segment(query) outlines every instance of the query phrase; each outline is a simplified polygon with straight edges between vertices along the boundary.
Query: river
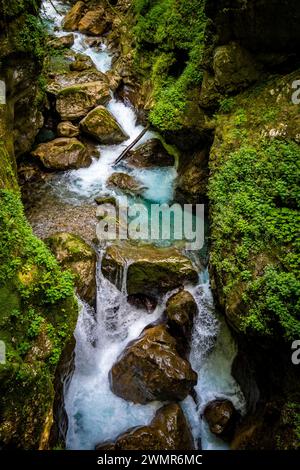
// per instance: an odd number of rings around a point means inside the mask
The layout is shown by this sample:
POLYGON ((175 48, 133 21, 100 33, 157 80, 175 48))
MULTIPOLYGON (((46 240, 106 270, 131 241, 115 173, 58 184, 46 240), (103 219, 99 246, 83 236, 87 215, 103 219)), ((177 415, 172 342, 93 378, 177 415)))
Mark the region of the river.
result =
MULTIPOLYGON (((67 449, 93 449, 96 444, 108 440, 113 440, 121 433, 134 426, 149 424, 156 411, 163 404, 156 402, 146 405, 135 405, 116 396, 110 390, 108 374, 112 366, 129 341, 137 338, 146 325, 159 318, 163 311, 168 295, 162 298, 152 315, 127 303, 126 290, 126 269, 123 274, 122 291, 120 291, 101 274, 102 252, 99 248, 98 257, 97 282, 97 304, 96 311, 81 301, 81 311, 76 329, 75 371, 71 380, 65 388, 65 405, 69 420, 67 439, 67 449)), ((216 313, 210 288, 207 266, 200 262, 201 253, 193 253, 199 272, 199 284, 195 287, 187 287, 197 302, 199 312, 194 325, 190 357, 192 367, 198 373, 199 379, 196 387, 197 405, 190 395, 181 403, 190 425, 198 448, 207 449, 226 449, 227 445, 210 433, 207 425, 201 418, 201 413, 207 403, 213 399, 222 397, 230 399, 238 410, 245 412, 245 403, 240 388, 231 375, 231 367, 237 351, 236 346, 228 328, 222 318, 216 313)), ((115 99, 112 95, 108 108, 128 134, 129 140, 120 145, 97 147, 102 157, 93 159, 91 167, 58 174, 52 185, 52 190, 61 199, 79 205, 92 200, 96 196, 103 194, 111 194, 120 200, 121 196, 106 186, 107 179, 114 171, 112 164, 125 147, 139 135, 143 127, 137 124, 136 114, 132 108, 115 99)), ((175 167, 131 170, 122 167, 122 171, 128 172, 139 179, 147 187, 142 196, 142 201, 146 206, 150 202, 168 203, 172 201, 177 172, 175 167)), ((97 50, 87 45, 83 34, 76 33, 73 50, 90 56, 99 70, 105 73, 112 67, 112 58, 104 42, 97 50)), ((61 23, 68 6, 58 1, 46 1, 42 5, 42 15, 51 33, 60 36, 66 34, 60 29, 61 23)), ((153 137, 153 133, 147 132, 142 141, 153 137)))

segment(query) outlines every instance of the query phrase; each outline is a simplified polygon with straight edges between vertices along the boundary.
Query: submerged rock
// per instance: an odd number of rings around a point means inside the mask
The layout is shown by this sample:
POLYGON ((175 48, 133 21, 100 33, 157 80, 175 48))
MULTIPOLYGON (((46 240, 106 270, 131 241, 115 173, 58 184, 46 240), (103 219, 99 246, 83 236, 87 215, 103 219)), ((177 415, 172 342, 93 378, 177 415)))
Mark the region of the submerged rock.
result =
POLYGON ((78 294, 81 298, 90 304, 95 303, 96 293, 96 263, 97 259, 95 251, 80 237, 70 233, 60 232, 49 237, 46 241, 58 261, 65 269, 69 269, 74 275, 74 279, 78 294))
POLYGON ((67 14, 64 19, 62 25, 63 29, 67 31, 74 31, 78 30, 78 27, 79 23, 85 12, 87 7, 85 3, 83 1, 79 1, 75 3, 75 4, 67 14))
POLYGON ((47 143, 41 144, 31 153, 32 156, 39 159, 44 166, 46 168, 50 170, 65 170, 76 169, 84 167, 88 167, 91 163, 91 158, 85 145, 75 138, 58 138, 47 143))
POLYGON ((125 161, 128 166, 141 168, 154 167, 165 167, 174 165, 174 157, 167 152, 159 139, 151 139, 128 153, 125 161))
POLYGON ((165 325, 160 325, 146 329, 137 340, 128 345, 116 364, 111 368, 110 378, 112 391, 117 395, 129 401, 144 404, 156 400, 164 401, 171 400, 183 400, 191 391, 197 382, 197 374, 192 369, 189 362, 182 358, 178 353, 176 347, 176 341, 166 330, 165 325))
POLYGON ((139 246, 126 244, 122 245, 115 245, 108 247, 104 256, 102 266, 103 275, 120 288, 122 287, 118 283, 118 279, 128 265, 127 280, 127 291, 128 295, 137 294, 154 295, 159 295, 188 283, 197 283, 198 275, 190 260, 174 248, 158 248, 151 245, 139 246))
POLYGON ((58 92, 56 100, 56 109, 62 120, 76 120, 86 116, 88 112, 96 106, 101 104, 103 105, 107 104, 110 98, 110 93, 108 83, 101 81, 91 82, 83 84, 75 85, 65 88, 58 92))
POLYGON ((90 136, 94 138, 99 142, 103 144, 111 145, 121 143, 129 138, 128 136, 115 119, 109 111, 103 106, 99 106, 92 111, 81 121, 80 126, 83 132, 90 136))
POLYGON ((222 399, 217 399, 207 404, 204 411, 204 416, 209 426, 211 432, 217 436, 225 440, 229 440, 232 438, 237 422, 238 417, 238 413, 230 400, 222 399))
POLYGON ((193 438, 188 424, 184 414, 179 404, 173 403, 164 406, 158 410, 150 425, 136 428, 130 430, 118 437, 115 443, 106 443, 97 445, 95 450, 185 450, 194 450, 194 445, 193 438))
POLYGON ((61 137, 69 137, 69 138, 78 136, 80 132, 79 131, 79 127, 73 124, 73 123, 69 121, 65 121, 60 123, 59 123, 57 127, 57 132, 60 138, 61 137))
POLYGON ((132 176, 125 173, 118 173, 116 172, 111 175, 107 181, 107 186, 117 188, 130 195, 134 195, 141 194, 145 187, 138 181, 132 176))

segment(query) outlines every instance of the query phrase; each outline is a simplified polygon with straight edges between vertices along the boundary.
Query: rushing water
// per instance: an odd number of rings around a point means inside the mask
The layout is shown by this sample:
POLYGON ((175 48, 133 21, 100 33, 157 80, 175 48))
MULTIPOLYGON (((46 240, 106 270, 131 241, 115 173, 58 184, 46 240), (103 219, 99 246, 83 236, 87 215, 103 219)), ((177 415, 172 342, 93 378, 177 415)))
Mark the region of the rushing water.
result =
MULTIPOLYGON (((101 274, 101 263, 102 253, 99 253, 97 276, 97 304, 96 311, 84 303, 81 304, 81 311, 75 333, 76 339, 75 371, 69 386, 65 391, 65 404, 69 419, 67 445, 68 449, 93 449, 97 443, 116 438, 119 434, 134 426, 148 424, 162 403, 156 402, 146 405, 135 405, 116 396, 110 390, 108 375, 112 366, 129 342, 138 337, 144 328, 162 315, 168 295, 161 299, 155 311, 150 315, 145 311, 127 304, 126 287, 127 268, 121 275, 121 292, 101 274)), ((182 405, 190 424, 197 445, 201 444, 203 449, 225 449, 226 444, 214 437, 201 417, 201 413, 208 402, 218 397, 228 397, 240 411, 244 412, 244 398, 237 384, 231 375, 231 366, 236 353, 236 346, 224 321, 218 317, 214 308, 207 270, 199 268, 199 286, 188 288, 196 300, 199 310, 199 314, 195 321, 191 347, 191 364, 200 377, 196 388, 198 400, 197 405, 191 397, 187 397, 182 405)), ((90 167, 58 175, 52 182, 52 190, 64 200, 77 204, 93 199, 96 195, 109 193, 120 199, 121 195, 106 187, 107 178, 115 171, 111 165, 126 146, 138 136, 142 129, 136 122, 136 117, 133 110, 112 98, 108 107, 130 138, 121 145, 98 147, 100 157, 94 159, 90 167)), ((177 173, 175 168, 138 169, 132 170, 122 169, 140 180, 145 188, 141 201, 147 206, 151 202, 171 202, 173 198, 174 183, 177 173)), ((73 51, 90 55, 99 71, 105 72, 110 69, 112 59, 104 44, 96 50, 88 45, 83 34, 76 33, 73 51)), ((62 2, 45 0, 42 8, 43 16, 53 34, 62 37, 65 33, 59 29, 67 7, 62 2)), ((153 136, 152 132, 147 132, 142 142, 153 136)), ((194 254, 196 261, 198 256, 194 254)))

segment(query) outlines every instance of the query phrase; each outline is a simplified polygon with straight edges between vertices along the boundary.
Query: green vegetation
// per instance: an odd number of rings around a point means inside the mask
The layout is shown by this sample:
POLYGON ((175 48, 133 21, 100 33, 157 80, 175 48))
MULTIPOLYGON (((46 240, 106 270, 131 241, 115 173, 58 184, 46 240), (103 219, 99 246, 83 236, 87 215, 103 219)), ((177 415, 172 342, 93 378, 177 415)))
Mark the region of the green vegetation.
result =
MULTIPOLYGON (((289 340, 300 337, 300 305, 299 300, 300 286, 298 260, 299 256, 299 211, 300 193, 298 184, 300 175, 299 154, 299 145, 293 141, 293 135, 297 133, 297 128, 290 124, 290 135, 284 133, 283 137, 271 138, 267 135, 280 127, 282 120, 293 123, 297 112, 297 107, 290 104, 288 94, 278 108, 269 91, 275 84, 271 82, 257 92, 257 88, 238 97, 233 101, 222 103, 221 107, 227 115, 217 115, 217 125, 223 137, 213 147, 211 155, 211 164, 212 175, 209 193, 212 204, 212 231, 213 247, 211 255, 211 263, 219 280, 230 319, 240 330, 258 335, 289 340)), ((284 84, 279 82, 278 86, 284 91, 284 84)))
POLYGON ((19 50, 26 53, 31 55, 38 59, 39 61, 43 61, 47 53, 46 40, 47 36, 45 27, 39 18, 33 15, 27 14, 22 28, 19 32, 16 38, 16 44, 19 50))
POLYGON ((77 318, 77 303, 74 296, 72 277, 70 273, 61 271, 55 259, 43 243, 34 236, 31 229, 24 216, 21 202, 18 194, 10 190, 0 190, 0 339, 5 342, 7 350, 7 363, 0 366, 0 391, 3 420, 0 424, 1 439, 9 443, 11 438, 22 441, 22 446, 31 448, 37 446, 41 430, 40 427, 51 408, 54 394, 53 381, 55 370, 63 349, 72 336, 77 318), (13 421, 13 428, 7 428, 7 423, 13 421), (16 436, 11 436, 12 431, 17 432, 16 436), (20 389, 22 393, 20 400, 20 389))
POLYGON ((38 14, 37 13, 39 10, 40 0, 0 0, 0 13, 1 19, 5 19, 15 17, 23 13, 24 11, 38 14))
POLYGON ((137 44, 136 62, 138 67, 148 77, 150 73, 154 89, 155 104, 150 116, 151 123, 162 131, 180 129, 188 106, 189 93, 202 82, 201 64, 204 45, 204 32, 206 24, 206 19, 204 13, 204 0, 193 0, 188 2, 181 0, 135 0, 134 4, 137 15, 137 23, 134 31, 137 44))

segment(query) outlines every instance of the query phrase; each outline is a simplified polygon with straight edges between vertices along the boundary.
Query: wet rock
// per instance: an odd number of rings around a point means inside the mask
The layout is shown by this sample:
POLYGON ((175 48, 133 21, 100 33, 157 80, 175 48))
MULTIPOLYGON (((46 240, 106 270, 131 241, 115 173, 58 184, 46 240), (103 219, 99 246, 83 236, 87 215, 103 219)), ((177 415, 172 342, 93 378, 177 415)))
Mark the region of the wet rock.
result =
POLYGON ((91 109, 100 104, 106 105, 110 98, 109 88, 107 84, 103 82, 92 82, 90 83, 82 84, 62 89, 57 95, 56 104, 56 110, 60 115, 62 120, 76 120, 86 116, 91 109))
POLYGON ((102 38, 100 37, 89 37, 85 38, 85 44, 89 47, 100 47, 102 43, 102 38))
POLYGON ((120 143, 128 139, 128 137, 125 132, 117 122, 110 112, 103 106, 98 106, 85 117, 80 123, 81 130, 90 136, 94 138, 99 142, 103 144, 111 145, 120 143))
POLYGON ((123 450, 194 450, 194 445, 193 438, 184 414, 179 404, 173 403, 165 406, 159 409, 156 414, 150 425, 136 428, 130 430, 118 437, 115 443, 108 443, 97 445, 96 450, 114 450, 118 451, 123 450))
POLYGON ((100 6, 93 10, 87 12, 80 21, 78 25, 78 28, 81 33, 83 33, 94 36, 98 36, 103 34, 107 30, 108 24, 106 20, 105 12, 104 7, 100 6))
MULTIPOLYGON (((69 71, 70 61, 68 61, 67 71, 59 72, 55 71, 51 76, 48 81, 47 86, 47 92, 52 95, 56 95, 64 89, 70 87, 82 85, 84 86, 89 83, 100 82, 106 83, 109 89, 108 80, 106 75, 99 71, 98 72, 95 68, 81 71, 69 71)), ((71 58, 74 60, 75 56, 71 58)))
POLYGON ((83 71, 88 70, 95 67, 95 65, 90 57, 85 55, 79 54, 77 54, 75 58, 75 61, 70 64, 70 66, 69 66, 71 71, 79 71, 79 72, 83 71))
POLYGON ((174 248, 158 248, 151 245, 139 246, 134 246, 127 243, 122 245, 112 245, 107 249, 103 259, 102 267, 102 271, 105 276, 119 288, 118 279, 120 279, 120 273, 124 272, 125 267, 128 266, 127 279, 127 291, 128 295, 137 294, 143 294, 153 296, 159 295, 188 283, 197 283, 198 275, 190 260, 174 248))
POLYGON ((156 167, 165 167, 174 165, 174 157, 167 152, 159 139, 151 139, 128 153, 125 161, 128 166, 141 168, 156 167))
POLYGON ((108 195, 103 195, 99 196, 94 199, 97 205, 108 204, 115 206, 116 206, 117 202, 115 197, 108 195))
POLYGON ((98 444, 95 448, 96 451, 115 451, 116 449, 115 444, 111 442, 106 442, 102 444, 98 444))
POLYGON ((231 401, 224 399, 216 399, 208 404, 205 408, 204 412, 204 416, 209 426, 211 432, 217 436, 225 440, 230 440, 233 435, 239 414, 234 407, 231 401))
POLYGON ((30 154, 42 163, 44 167, 50 170, 65 170, 76 169, 84 167, 88 167, 91 163, 91 158, 84 144, 75 138, 58 138, 47 143, 41 144, 30 154))
POLYGON ((57 132, 59 137, 70 137, 68 138, 77 137, 79 134, 79 128, 71 122, 67 121, 66 121, 58 124, 57 128, 57 132))
POLYGON ((79 296, 91 305, 95 302, 96 294, 96 263, 97 259, 95 251, 81 238, 71 233, 60 232, 46 239, 46 241, 56 258, 63 268, 71 271, 75 277, 75 283, 77 290, 79 296))
POLYGON ((134 295, 129 295, 127 298, 127 302, 131 305, 139 309, 144 309, 148 311, 148 313, 152 313, 156 308, 157 304, 157 300, 153 297, 142 294, 132 294, 134 295))
POLYGON ((166 307, 165 314, 167 318, 167 322, 169 329, 170 334, 176 338, 179 338, 181 344, 183 342, 186 347, 191 337, 193 325, 194 318, 198 312, 198 308, 196 303, 193 297, 187 290, 182 290, 177 293, 173 295, 168 299, 166 307))
POLYGON ((125 193, 130 195, 134 195, 141 194, 145 188, 144 186, 133 177, 132 176, 125 173, 113 173, 109 178, 107 181, 107 186, 109 187, 113 187, 121 190, 125 193))
POLYGON ((178 172, 179 176, 177 180, 176 199, 186 203, 196 203, 206 197, 209 172, 208 165, 208 153, 206 149, 197 152, 189 159, 185 158, 184 164, 179 166, 178 172))
POLYGON ((86 4, 82 1, 78 1, 71 9, 67 14, 64 19, 62 25, 63 29, 67 31, 74 31, 78 30, 78 25, 86 10, 86 4))
POLYGON ((192 369, 188 361, 179 356, 176 347, 176 341, 166 330, 165 325, 160 325, 146 329, 137 340, 129 344, 121 356, 111 370, 110 377, 112 391, 118 396, 132 402, 144 404, 156 400, 164 401, 171 400, 183 400, 190 392, 197 382, 197 374, 192 369))
POLYGON ((66 36, 56 37, 56 38, 51 40, 49 44, 50 47, 54 49, 58 49, 71 48, 74 44, 74 36, 71 32, 71 34, 65 35, 66 36))

